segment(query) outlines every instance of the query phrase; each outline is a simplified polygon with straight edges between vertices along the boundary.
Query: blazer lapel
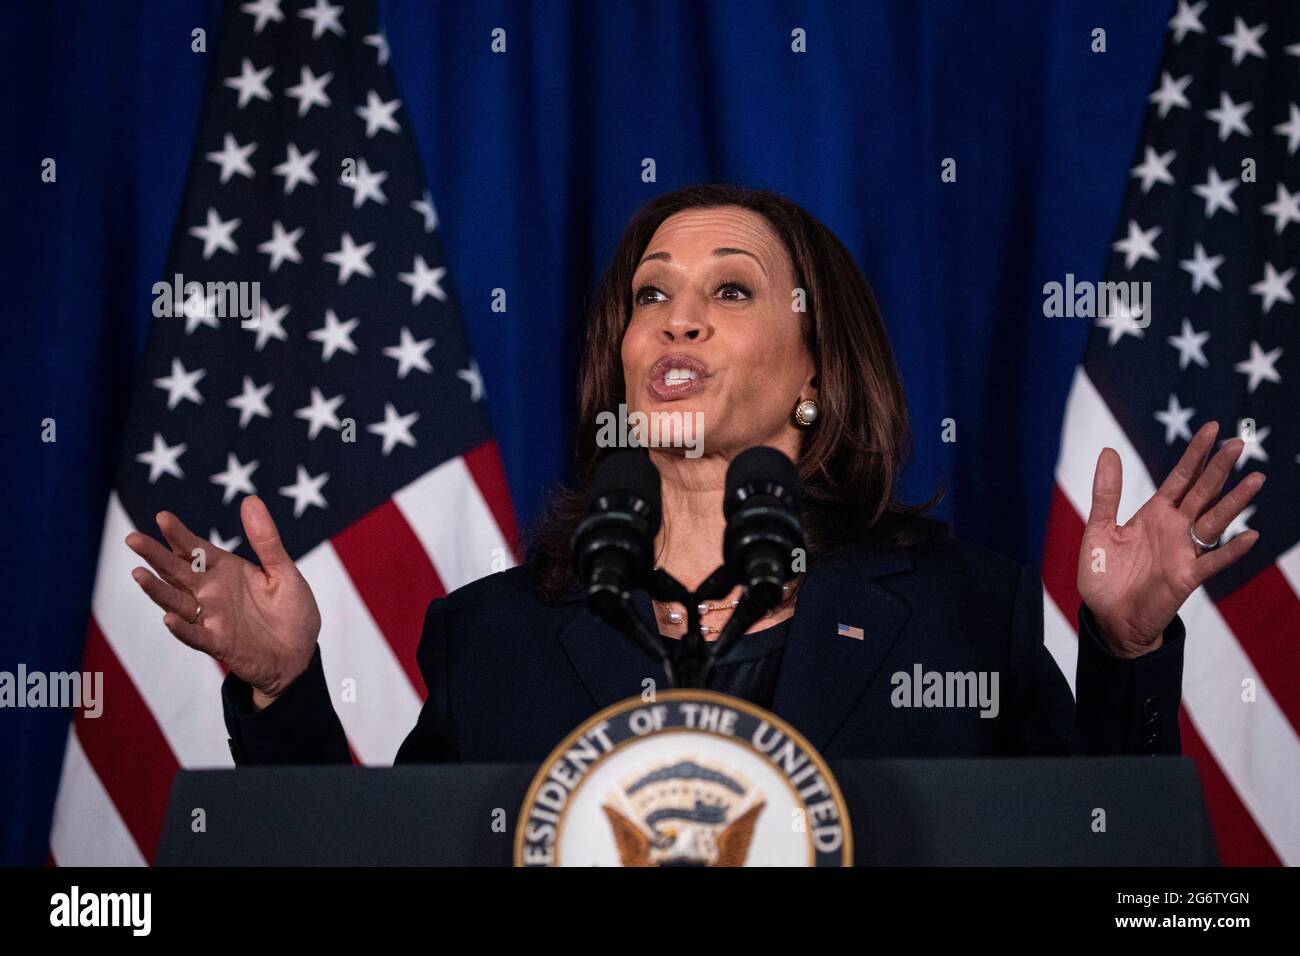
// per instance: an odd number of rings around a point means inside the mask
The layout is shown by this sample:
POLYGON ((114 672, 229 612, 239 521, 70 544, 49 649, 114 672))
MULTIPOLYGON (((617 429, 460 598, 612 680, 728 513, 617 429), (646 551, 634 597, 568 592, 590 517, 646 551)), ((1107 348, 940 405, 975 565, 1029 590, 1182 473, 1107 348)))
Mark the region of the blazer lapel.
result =
POLYGON ((895 644, 910 613, 910 606, 876 582, 876 577, 912 570, 911 555, 905 551, 874 553, 855 551, 810 568, 800 592, 773 702, 773 711, 791 724, 818 749, 825 748, 872 681, 895 644), (861 628, 865 636, 861 640, 838 634, 839 624, 861 628))
MULTIPOLYGON (((608 626, 583 606, 581 593, 573 598, 578 613, 562 631, 559 640, 563 650, 595 704, 602 708, 642 692, 646 678, 654 679, 656 688, 667 689, 666 675, 660 664, 648 656, 621 634, 608 626)), ((654 617, 649 597, 643 592, 635 592, 634 603, 641 618, 653 628, 654 617)))
MULTIPOLYGON (((903 551, 876 553, 853 551, 810 567, 802 586, 780 672, 772 709, 819 749, 824 748, 847 717, 898 640, 911 607, 874 580, 885 575, 909 571, 913 567, 910 553, 903 551), (862 641, 838 634, 840 623, 863 629, 862 641)), ((575 605, 576 615, 560 632, 559 643, 596 707, 602 708, 642 692, 645 678, 653 679, 659 689, 668 687, 662 666, 584 608, 580 592, 565 599, 575 605)), ((650 598, 643 592, 634 593, 634 603, 643 620, 654 627, 650 598)))

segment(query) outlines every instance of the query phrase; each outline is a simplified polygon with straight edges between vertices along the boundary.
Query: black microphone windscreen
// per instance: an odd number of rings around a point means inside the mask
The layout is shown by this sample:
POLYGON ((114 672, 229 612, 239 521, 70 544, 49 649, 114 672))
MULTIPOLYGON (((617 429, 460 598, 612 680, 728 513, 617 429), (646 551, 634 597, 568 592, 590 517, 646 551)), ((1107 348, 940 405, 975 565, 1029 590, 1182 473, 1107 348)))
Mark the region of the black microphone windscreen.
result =
POLYGON ((649 506, 652 527, 657 530, 660 521, 661 501, 660 475, 643 447, 616 451, 605 457, 596 468, 590 488, 590 497, 593 502, 603 495, 623 493, 633 495, 643 500, 649 506))
POLYGON ((724 504, 724 513, 729 517, 733 510, 743 503, 744 498, 740 492, 748 486, 753 489, 765 488, 767 493, 778 494, 796 515, 800 507, 800 486, 797 471, 793 462, 783 452, 768 446, 755 446, 744 451, 735 457, 729 465, 726 477, 724 504))

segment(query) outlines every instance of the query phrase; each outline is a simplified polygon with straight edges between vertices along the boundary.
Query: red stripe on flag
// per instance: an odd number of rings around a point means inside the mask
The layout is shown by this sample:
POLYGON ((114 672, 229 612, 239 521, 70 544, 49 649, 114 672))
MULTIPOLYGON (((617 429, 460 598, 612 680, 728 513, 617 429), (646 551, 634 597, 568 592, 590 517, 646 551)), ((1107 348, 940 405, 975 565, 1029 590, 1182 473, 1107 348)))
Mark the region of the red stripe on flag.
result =
POLYGON ((1216 605, 1224 618, 1294 729, 1300 732, 1300 684, 1296 681, 1300 672, 1300 602, 1278 566, 1273 563, 1216 605))
POLYGON ((446 594, 445 588, 424 548, 394 502, 390 499, 331 539, 331 543, 368 610, 422 699, 428 694, 419 669, 416 654, 429 601, 446 594))
POLYGON ((1188 718, 1185 708, 1180 708, 1179 717, 1182 752, 1196 761, 1221 863, 1227 866, 1280 866, 1281 862, 1246 807, 1242 804, 1230 782, 1223 774, 1214 758, 1188 718))
POLYGON ((1077 562, 1084 531, 1085 524, 1058 486, 1054 485, 1049 508, 1046 539, 1042 561, 1041 573, 1047 592, 1068 621, 1075 627, 1080 600, 1077 588, 1077 562))
POLYGON ((501 532, 517 561, 523 559, 509 490, 497 443, 492 439, 463 455, 463 459, 474 481, 485 500, 501 532))
POLYGON ((146 860, 153 862, 161 835, 167 802, 173 778, 180 766, 151 712, 92 617, 88 625, 83 670, 103 673, 103 712, 99 718, 88 718, 79 710, 75 716, 77 734, 86 755, 146 860))

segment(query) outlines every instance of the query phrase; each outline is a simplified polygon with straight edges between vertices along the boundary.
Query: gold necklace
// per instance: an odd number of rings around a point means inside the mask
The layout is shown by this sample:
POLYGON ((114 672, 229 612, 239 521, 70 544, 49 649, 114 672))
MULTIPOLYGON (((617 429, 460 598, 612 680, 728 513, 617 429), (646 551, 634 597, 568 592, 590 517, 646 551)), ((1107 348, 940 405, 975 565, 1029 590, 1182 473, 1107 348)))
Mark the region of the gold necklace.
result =
MULTIPOLYGON (((739 605, 740 599, 715 604, 705 601, 699 603, 696 608, 701 616, 721 610, 733 610, 739 605)), ((657 610, 661 610, 669 623, 674 625, 682 623, 684 615, 681 611, 673 610, 669 603, 655 600, 653 604, 657 610)), ((777 606, 765 612, 764 617, 769 617, 788 604, 794 590, 794 584, 788 582, 782 585, 783 598, 777 606)), ((700 633, 705 636, 711 633, 720 633, 725 625, 717 626, 700 621, 700 633)))

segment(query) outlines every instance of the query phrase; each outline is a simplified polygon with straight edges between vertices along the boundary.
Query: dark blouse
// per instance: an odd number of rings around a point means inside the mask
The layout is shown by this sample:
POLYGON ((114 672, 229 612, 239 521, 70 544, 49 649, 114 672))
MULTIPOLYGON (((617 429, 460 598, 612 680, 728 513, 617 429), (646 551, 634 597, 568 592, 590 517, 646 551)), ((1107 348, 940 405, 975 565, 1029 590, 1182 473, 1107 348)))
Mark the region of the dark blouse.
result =
POLYGON ((769 628, 746 634, 715 664, 708 677, 708 689, 741 698, 771 710, 792 617, 769 628))

